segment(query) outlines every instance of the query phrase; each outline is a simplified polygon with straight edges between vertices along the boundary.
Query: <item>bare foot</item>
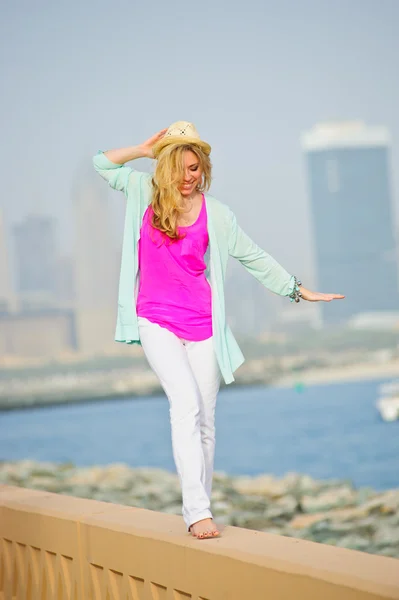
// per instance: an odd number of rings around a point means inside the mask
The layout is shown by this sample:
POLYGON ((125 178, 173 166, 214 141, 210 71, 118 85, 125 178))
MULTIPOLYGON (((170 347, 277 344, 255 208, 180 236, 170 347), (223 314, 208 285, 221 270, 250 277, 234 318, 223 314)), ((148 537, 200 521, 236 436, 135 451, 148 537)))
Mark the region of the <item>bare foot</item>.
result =
POLYGON ((198 521, 190 526, 190 531, 193 536, 202 539, 207 539, 216 537, 220 535, 219 530, 213 522, 211 518, 208 518, 198 521))

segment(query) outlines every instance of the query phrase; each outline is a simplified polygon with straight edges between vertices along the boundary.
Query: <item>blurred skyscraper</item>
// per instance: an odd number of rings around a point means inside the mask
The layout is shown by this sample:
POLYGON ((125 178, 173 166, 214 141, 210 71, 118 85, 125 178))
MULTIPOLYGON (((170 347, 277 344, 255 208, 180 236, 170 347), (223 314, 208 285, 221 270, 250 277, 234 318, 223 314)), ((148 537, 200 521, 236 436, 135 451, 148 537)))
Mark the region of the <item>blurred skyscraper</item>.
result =
POLYGON ((42 307, 55 304, 56 290, 56 275, 57 249, 54 220, 49 217, 31 214, 20 223, 14 227, 15 256, 17 280, 17 290, 22 308, 42 307))
POLYGON ((361 122, 321 123, 302 136, 302 146, 306 153, 310 199, 313 225, 316 274, 318 291, 346 294, 346 300, 325 304, 321 307, 324 323, 336 323, 346 321, 355 314, 378 311, 399 311, 398 273, 389 161, 390 140, 387 130, 382 127, 368 127, 361 122))
POLYGON ((237 261, 231 261, 229 266, 225 284, 226 306, 226 315, 228 322, 237 334, 246 337, 256 337, 270 329, 276 318, 276 308, 273 304, 272 293, 265 289, 260 282, 256 280, 253 276, 246 272, 243 266, 237 261))
POLYGON ((119 271, 118 255, 115 249, 108 200, 108 186, 94 171, 94 170, 80 172, 73 193, 75 236, 74 253, 75 309, 78 349, 84 353, 93 354, 116 348, 114 339, 117 309, 117 291, 119 271))
POLYGON ((58 255, 54 220, 43 216, 30 215, 13 228, 15 247, 15 258, 18 295, 14 291, 10 276, 10 263, 5 231, 0 212, 0 356, 19 357, 54 357, 60 354, 76 350, 76 343, 74 314, 70 306, 71 289, 74 290, 68 268, 62 270, 63 264, 58 255), (63 278, 63 270, 67 274, 63 278), (64 288, 59 286, 64 282, 64 288), (63 307, 59 301, 63 300, 63 307))
POLYGON ((57 302, 58 307, 65 309, 66 308, 70 309, 75 307, 75 278, 73 257, 69 256, 59 256, 57 263, 57 276, 56 280, 57 302))
POLYGON ((9 255, 7 244, 6 234, 3 215, 0 210, 0 312, 7 312, 15 309, 15 297, 11 280, 10 272, 9 255))

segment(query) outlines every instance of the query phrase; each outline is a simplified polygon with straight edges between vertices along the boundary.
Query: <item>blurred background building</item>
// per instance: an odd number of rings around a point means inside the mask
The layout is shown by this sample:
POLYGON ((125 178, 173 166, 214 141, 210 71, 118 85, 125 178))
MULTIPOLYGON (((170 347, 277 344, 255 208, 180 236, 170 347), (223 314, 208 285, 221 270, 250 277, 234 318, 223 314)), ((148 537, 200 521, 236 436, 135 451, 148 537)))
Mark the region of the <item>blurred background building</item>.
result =
POLYGON ((16 300, 13 288, 11 277, 10 263, 6 232, 3 214, 0 209, 0 313, 4 313, 15 309, 15 304, 16 300))
POLYGON ((116 323, 119 270, 119 256, 114 243, 111 218, 108 200, 108 187, 92 168, 88 170, 83 170, 77 178, 73 191, 74 221, 75 228, 74 255, 75 309, 78 347, 81 352, 91 354, 115 350, 114 336, 116 323))
POLYGON ((368 127, 363 122, 320 123, 302 136, 302 145, 306 158, 314 241, 314 253, 318 289, 324 292, 344 293, 347 299, 343 302, 321 303, 322 320, 326 324, 345 322, 359 313, 373 314, 388 311, 394 311, 394 319, 398 320, 399 302, 397 252, 395 236, 390 166, 390 139, 388 131, 382 127, 368 127))
POLYGON ((75 241, 73 251, 70 255, 61 255, 58 245, 58 238, 54 219, 42 214, 30 214, 12 227, 12 243, 8 245, 4 225, 0 213, 0 355, 27 357, 55 357, 64 353, 77 352, 87 355, 123 351, 122 344, 116 345, 114 341, 116 318, 120 254, 115 248, 113 227, 108 202, 108 188, 93 170, 85 168, 77 176, 73 190, 73 228, 75 241), (13 265, 14 278, 9 277, 13 265))
POLYGON ((230 260, 228 267, 225 285, 226 311, 226 318, 230 326, 240 335, 247 337, 256 337, 262 334, 266 331, 269 331, 276 319, 276 308, 273 301, 273 294, 267 290, 251 275, 246 270, 238 261, 230 260))
POLYGON ((17 291, 22 309, 42 308, 47 305, 53 307, 56 303, 56 280, 58 252, 56 238, 55 220, 46 216, 31 214, 13 228, 16 269, 16 276, 17 291))
MULTIPOLYGON (((60 297, 64 260, 59 258, 54 220, 42 215, 31 214, 13 228, 13 252, 9 251, 3 219, 0 213, 0 356, 15 357, 38 357, 52 358, 67 352, 76 352, 77 348, 76 340, 75 317, 69 302, 63 304, 60 297), (12 262, 15 268, 15 289, 10 274, 12 262), (14 261, 10 260, 13 253, 14 261)), ((64 286, 67 297, 71 294, 72 282, 64 286)))
POLYGON ((0 355, 8 356, 31 357, 51 359, 77 350, 76 337, 76 331, 73 311, 53 308, 42 309, 37 308, 33 310, 24 310, 8 313, 0 313, 0 355))

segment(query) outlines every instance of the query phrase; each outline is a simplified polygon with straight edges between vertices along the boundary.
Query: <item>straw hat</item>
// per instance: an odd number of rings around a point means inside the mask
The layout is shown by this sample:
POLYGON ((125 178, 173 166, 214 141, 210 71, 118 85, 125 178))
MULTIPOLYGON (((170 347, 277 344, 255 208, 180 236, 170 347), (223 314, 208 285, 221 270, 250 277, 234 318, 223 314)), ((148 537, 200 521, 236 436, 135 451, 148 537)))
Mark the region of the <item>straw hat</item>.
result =
POLYGON ((154 144, 152 148, 154 158, 157 158, 164 147, 172 143, 193 144, 199 146, 208 156, 211 151, 211 146, 200 138, 198 131, 192 123, 185 121, 178 121, 169 126, 169 127, 163 138, 154 144))

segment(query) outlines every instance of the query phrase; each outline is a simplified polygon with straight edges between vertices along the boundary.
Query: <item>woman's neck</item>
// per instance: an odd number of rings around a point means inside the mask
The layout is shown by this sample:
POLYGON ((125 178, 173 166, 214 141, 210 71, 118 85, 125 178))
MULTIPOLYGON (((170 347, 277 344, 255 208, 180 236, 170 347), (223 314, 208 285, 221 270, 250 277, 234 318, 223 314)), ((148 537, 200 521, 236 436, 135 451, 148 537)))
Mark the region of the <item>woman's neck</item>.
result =
POLYGON ((182 205, 186 207, 193 206, 198 200, 202 198, 202 192, 197 191, 196 189, 193 193, 188 196, 181 196, 182 201, 182 205))

